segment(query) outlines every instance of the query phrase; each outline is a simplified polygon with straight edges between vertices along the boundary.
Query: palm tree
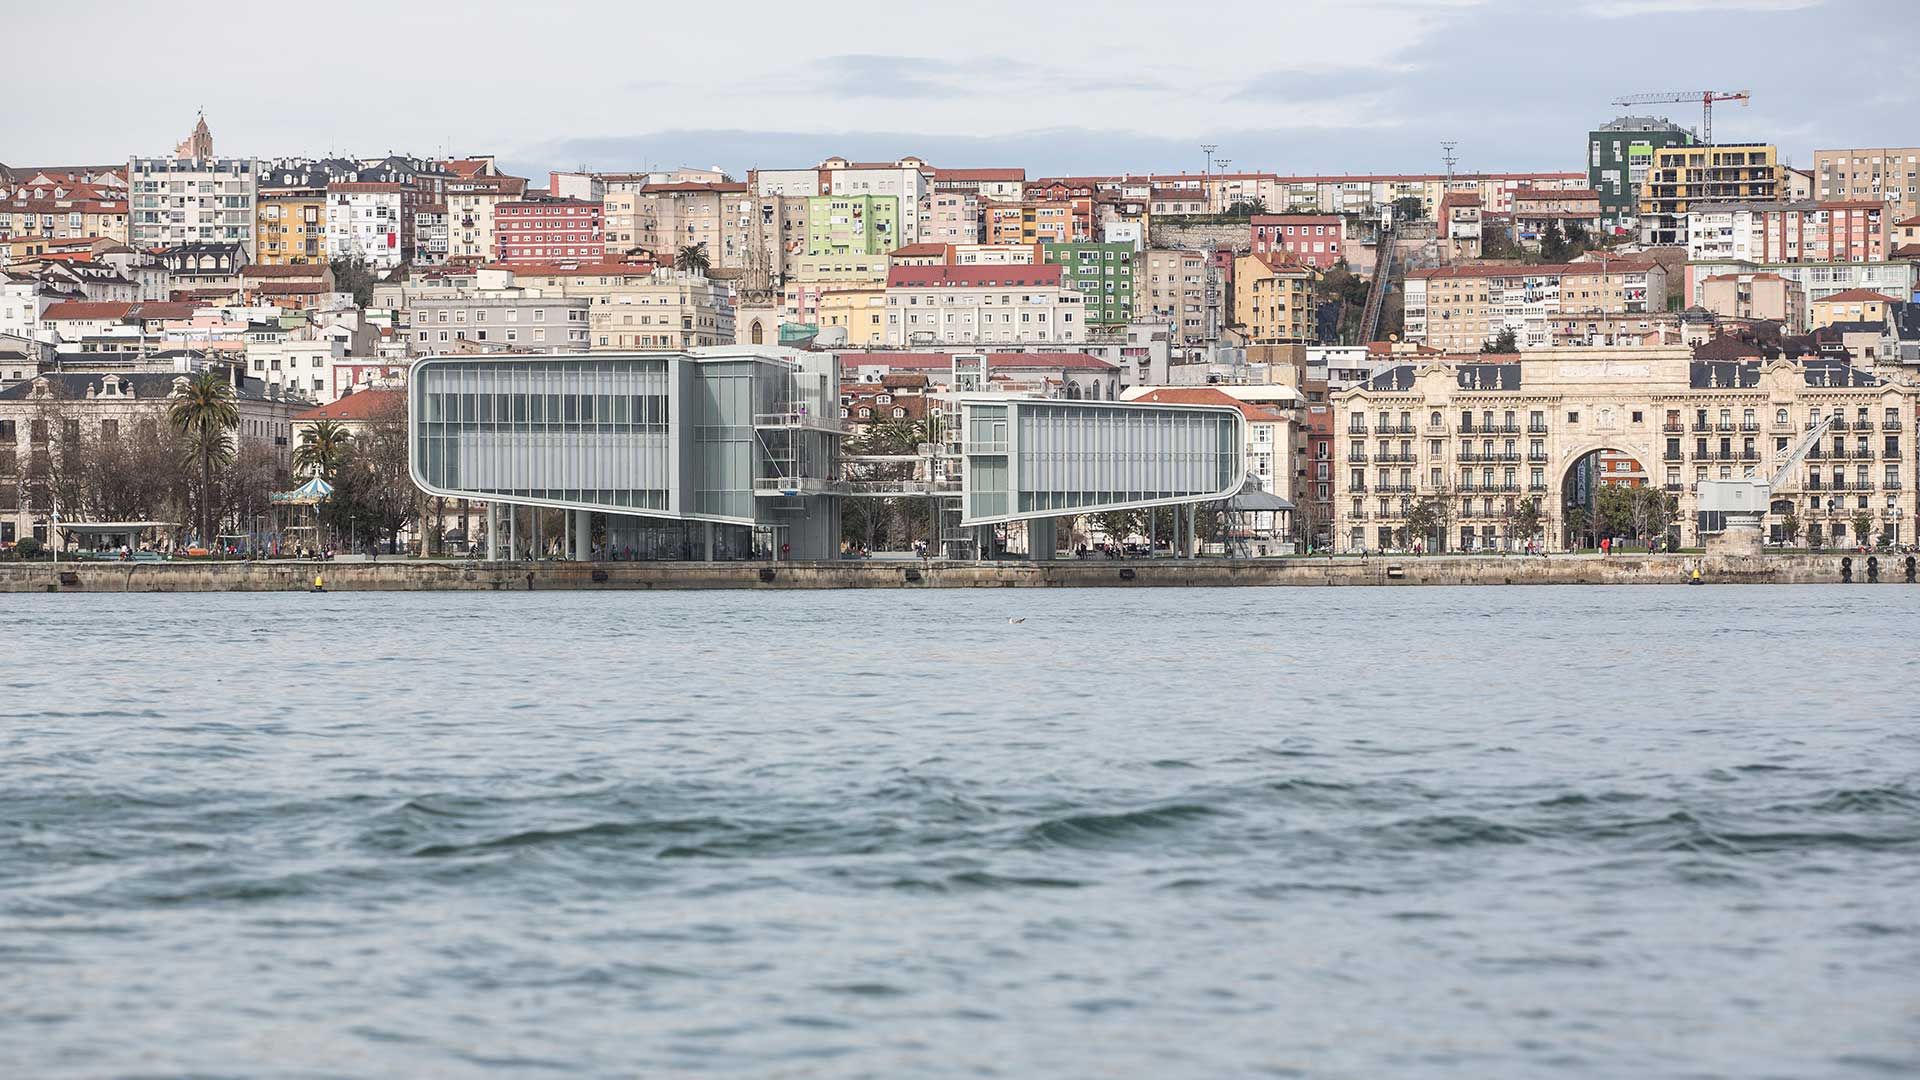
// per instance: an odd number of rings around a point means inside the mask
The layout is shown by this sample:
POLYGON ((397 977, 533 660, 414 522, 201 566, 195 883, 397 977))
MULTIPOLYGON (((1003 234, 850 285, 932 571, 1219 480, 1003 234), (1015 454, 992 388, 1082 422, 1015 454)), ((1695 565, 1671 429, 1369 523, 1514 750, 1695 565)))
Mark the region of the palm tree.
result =
POLYGON ((321 420, 303 431, 300 444, 293 453, 293 465, 299 472, 315 474, 330 484, 347 454, 353 439, 352 432, 337 421, 321 420))
POLYGON ((677 269, 705 274, 711 265, 705 242, 680 247, 675 257, 675 265, 677 269))
POLYGON ((239 413, 232 385, 219 372, 207 370, 194 377, 175 393, 169 416, 172 425, 185 438, 200 464, 200 531, 202 544, 210 545, 214 536, 212 484, 213 462, 231 451, 230 431, 238 425, 239 413))

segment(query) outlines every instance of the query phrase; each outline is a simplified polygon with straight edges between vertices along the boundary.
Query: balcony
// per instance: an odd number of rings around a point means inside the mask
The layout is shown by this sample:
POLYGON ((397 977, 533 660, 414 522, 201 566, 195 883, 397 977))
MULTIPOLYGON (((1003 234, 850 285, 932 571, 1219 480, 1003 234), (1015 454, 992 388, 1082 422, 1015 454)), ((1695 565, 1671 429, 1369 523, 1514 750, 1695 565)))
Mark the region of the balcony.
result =
POLYGON ((1668 492, 1677 493, 1683 490, 1684 485, 1679 483, 1669 482, 1663 485, 1664 490, 1668 492))
POLYGON ((1549 460, 1547 452, 1543 449, 1539 450, 1529 450, 1527 453, 1527 460, 1531 463, 1543 463, 1549 460))
POLYGON ((1680 434, 1684 432, 1685 428, 1684 424, 1678 421, 1668 421, 1662 424, 1662 433, 1671 434, 1680 434))
POLYGON ((1740 431, 1747 433, 1754 433, 1759 431, 1760 426, 1757 420, 1743 420, 1740 424, 1740 431))
POLYGON ((1348 435, 1356 435, 1363 436, 1368 433, 1368 427, 1363 423, 1350 423, 1346 430, 1348 435))
POLYGON ((1350 483, 1345 486, 1344 491, 1355 493, 1364 493, 1368 491, 1368 486, 1364 481, 1357 483, 1350 483))
POLYGON ((1379 463, 1388 464, 1417 464, 1417 455, 1410 451, 1405 452, 1390 452, 1379 454, 1376 459, 1379 463))
POLYGON ((1355 451, 1349 453, 1346 458, 1347 461, 1353 463, 1365 463, 1369 461, 1369 457, 1367 453, 1363 451, 1355 451))
POLYGON ((1729 419, 1722 419, 1716 423, 1715 429, 1720 432, 1732 432, 1737 430, 1735 423, 1729 419))
POLYGON ((1882 481, 1880 486, 1882 490, 1889 491, 1898 491, 1902 489, 1902 482, 1897 479, 1887 479, 1882 481))
POLYGON ((1676 448, 1669 448, 1663 451, 1662 458, 1665 461, 1678 461, 1682 460, 1683 456, 1682 452, 1676 448))
POLYGON ((1547 425, 1543 422, 1530 422, 1527 427, 1528 434, 1539 435, 1543 435, 1547 433, 1547 425))
POLYGON ((1533 493, 1545 492, 1547 489, 1547 484, 1543 481, 1529 481, 1527 488, 1528 492, 1533 493))
POLYGON ((1503 423, 1498 429, 1490 429, 1490 431, 1497 430, 1499 433, 1506 434, 1516 435, 1521 433, 1521 428, 1517 421, 1503 423))
POLYGON ((1901 431, 1903 426, 1900 420, 1896 419, 1887 419, 1882 421, 1882 429, 1886 431, 1901 431))
POLYGON ((1889 446, 1884 446, 1882 450, 1882 456, 1889 458, 1897 458, 1901 457, 1901 452, 1898 445, 1891 445, 1889 446))
POLYGON ((1759 453, 1755 450, 1741 450, 1738 455, 1738 460, 1746 462, 1753 462, 1759 460, 1759 453))
POLYGON ((1713 424, 1707 421, 1695 420, 1692 425, 1691 430, 1696 433, 1707 433, 1715 430, 1713 424))

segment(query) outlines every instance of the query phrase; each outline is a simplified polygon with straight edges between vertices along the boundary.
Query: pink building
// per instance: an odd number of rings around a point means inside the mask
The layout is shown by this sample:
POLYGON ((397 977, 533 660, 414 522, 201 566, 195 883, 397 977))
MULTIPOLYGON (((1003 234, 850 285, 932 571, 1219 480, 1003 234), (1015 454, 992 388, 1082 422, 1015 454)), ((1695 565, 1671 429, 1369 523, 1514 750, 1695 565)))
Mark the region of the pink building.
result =
POLYGON ((1295 261, 1321 269, 1330 268, 1346 256, 1346 219, 1341 215, 1280 214, 1254 216, 1251 221, 1253 250, 1256 254, 1287 253, 1295 261))
POLYGON ((530 197, 520 200, 499 202, 494 209, 497 261, 504 263, 552 263, 575 259, 598 261, 605 255, 602 203, 573 199, 542 197, 530 197))

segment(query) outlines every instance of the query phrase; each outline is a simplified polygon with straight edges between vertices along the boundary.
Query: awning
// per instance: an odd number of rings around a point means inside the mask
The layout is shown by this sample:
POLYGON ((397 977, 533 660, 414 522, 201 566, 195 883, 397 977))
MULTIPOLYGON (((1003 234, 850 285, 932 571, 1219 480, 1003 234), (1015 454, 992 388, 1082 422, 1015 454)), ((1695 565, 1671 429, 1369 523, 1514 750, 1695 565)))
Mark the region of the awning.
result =
POLYGON ((1291 511, 1296 507, 1291 501, 1267 491, 1259 486, 1257 481, 1250 477, 1245 482, 1240 492, 1227 501, 1227 508, 1231 511, 1250 512, 1291 511))
POLYGON ((302 505, 310 505, 317 504, 333 493, 333 487, 321 478, 315 477, 293 490, 286 492, 275 492, 270 495, 270 500, 276 503, 302 505))

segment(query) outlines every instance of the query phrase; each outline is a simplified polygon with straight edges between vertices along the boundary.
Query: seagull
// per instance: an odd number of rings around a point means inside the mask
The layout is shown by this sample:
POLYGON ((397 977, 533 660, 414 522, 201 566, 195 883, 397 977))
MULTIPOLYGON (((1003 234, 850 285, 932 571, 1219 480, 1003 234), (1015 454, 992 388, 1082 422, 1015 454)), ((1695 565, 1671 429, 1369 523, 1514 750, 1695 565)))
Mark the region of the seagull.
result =
POLYGON ((1017 624, 1025 622, 1025 617, 1009 617, 1008 622, 1011 624, 1017 624))

